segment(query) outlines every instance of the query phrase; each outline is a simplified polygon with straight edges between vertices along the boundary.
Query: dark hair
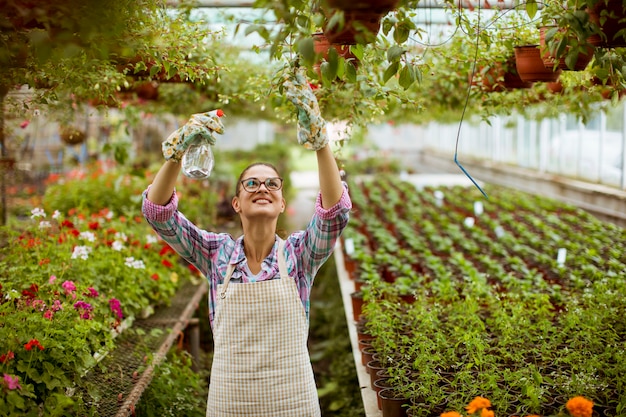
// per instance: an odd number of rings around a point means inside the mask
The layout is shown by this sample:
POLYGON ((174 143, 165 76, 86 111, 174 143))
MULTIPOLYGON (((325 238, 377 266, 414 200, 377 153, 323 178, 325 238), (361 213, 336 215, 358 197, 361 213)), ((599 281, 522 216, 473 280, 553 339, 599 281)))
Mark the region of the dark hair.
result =
POLYGON ((273 164, 264 162, 256 162, 247 166, 240 174, 236 184, 235 196, 239 196, 241 182, 243 179, 247 171, 253 167, 258 166, 264 166, 268 167, 272 169, 276 172, 277 175, 280 175, 278 170, 273 164))

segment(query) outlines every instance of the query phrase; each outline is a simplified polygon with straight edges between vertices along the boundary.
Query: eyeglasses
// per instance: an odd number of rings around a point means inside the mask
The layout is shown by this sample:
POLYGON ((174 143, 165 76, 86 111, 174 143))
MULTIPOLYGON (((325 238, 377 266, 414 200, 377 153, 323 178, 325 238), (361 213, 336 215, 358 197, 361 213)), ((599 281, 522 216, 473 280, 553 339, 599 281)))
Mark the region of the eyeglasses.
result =
POLYGON ((256 192, 260 188, 261 184, 264 184, 268 191, 277 191, 281 189, 283 184, 283 179, 279 177, 271 177, 273 178, 268 178, 262 181, 257 178, 248 178, 241 181, 240 182, 245 190, 248 192, 256 192))

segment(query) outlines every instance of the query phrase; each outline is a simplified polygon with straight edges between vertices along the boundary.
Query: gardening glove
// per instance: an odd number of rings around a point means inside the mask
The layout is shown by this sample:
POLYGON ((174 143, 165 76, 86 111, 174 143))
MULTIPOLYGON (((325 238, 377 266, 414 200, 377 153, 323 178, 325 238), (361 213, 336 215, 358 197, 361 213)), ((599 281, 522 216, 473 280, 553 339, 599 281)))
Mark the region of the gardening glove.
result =
POLYGON ((187 123, 172 133, 162 144, 162 151, 166 160, 171 160, 175 162, 180 162, 184 154, 191 144, 198 139, 207 139, 212 146, 217 142, 212 132, 223 134, 224 128, 219 118, 224 115, 223 111, 219 109, 204 113, 193 114, 187 123))
POLYGON ((283 84, 286 90, 286 98, 294 104, 297 110, 298 121, 297 126, 297 138, 299 143, 307 149, 316 151, 324 147, 328 142, 328 137, 326 129, 326 121, 321 117, 318 102, 306 78, 303 68, 298 68, 294 74, 286 75, 283 84))

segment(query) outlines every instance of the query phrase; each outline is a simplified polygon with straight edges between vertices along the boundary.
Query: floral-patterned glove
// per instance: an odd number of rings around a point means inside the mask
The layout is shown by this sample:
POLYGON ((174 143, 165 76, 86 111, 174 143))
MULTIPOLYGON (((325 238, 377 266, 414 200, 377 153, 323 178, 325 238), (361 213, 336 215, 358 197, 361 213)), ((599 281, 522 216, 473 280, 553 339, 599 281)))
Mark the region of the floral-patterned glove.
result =
POLYGON ((173 132, 162 144, 162 151, 166 160, 171 160, 176 162, 180 162, 184 154, 189 147, 198 137, 207 139, 211 145, 215 144, 216 140, 212 133, 215 132, 219 134, 223 134, 224 128, 219 118, 224 115, 223 111, 219 109, 210 112, 194 114, 185 125, 173 132))
POLYGON ((312 90, 304 73, 304 68, 298 68, 294 74, 286 75, 283 84, 286 90, 286 98, 294 104, 298 113, 297 136, 299 144, 310 150, 318 150, 324 147, 328 142, 328 137, 326 129, 326 122, 321 116, 317 99, 312 90))

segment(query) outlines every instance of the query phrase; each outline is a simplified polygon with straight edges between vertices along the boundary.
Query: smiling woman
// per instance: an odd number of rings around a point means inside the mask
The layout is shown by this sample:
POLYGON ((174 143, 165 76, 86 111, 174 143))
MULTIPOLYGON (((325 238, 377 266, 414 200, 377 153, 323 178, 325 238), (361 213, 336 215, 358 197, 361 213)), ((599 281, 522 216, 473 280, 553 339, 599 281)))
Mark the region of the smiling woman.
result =
MULTIPOLYGON (((178 198, 174 188, 181 166, 178 157, 168 159, 169 153, 163 153, 167 160, 143 195, 143 214, 156 232, 178 253, 204 274, 209 284, 209 315, 214 344, 214 352, 206 416, 228 417, 241 415, 317 417, 321 415, 316 386, 307 346, 311 287, 317 272, 330 256, 337 240, 346 226, 351 205, 346 185, 342 183, 334 156, 328 144, 325 122, 320 116, 317 101, 303 75, 299 73, 285 80, 286 95, 299 111, 298 140, 305 148, 316 152, 320 188, 312 218, 304 230, 293 232, 283 240, 276 233, 277 221, 287 205, 282 191, 283 181, 276 167, 268 163, 258 162, 246 167, 239 176, 231 205, 241 220, 243 235, 235 239, 230 234, 201 230, 178 211, 178 198)), ((207 136, 224 130, 217 117, 200 126, 207 136)), ((185 135, 173 135, 182 139, 173 144, 177 153, 184 153, 185 135)))

